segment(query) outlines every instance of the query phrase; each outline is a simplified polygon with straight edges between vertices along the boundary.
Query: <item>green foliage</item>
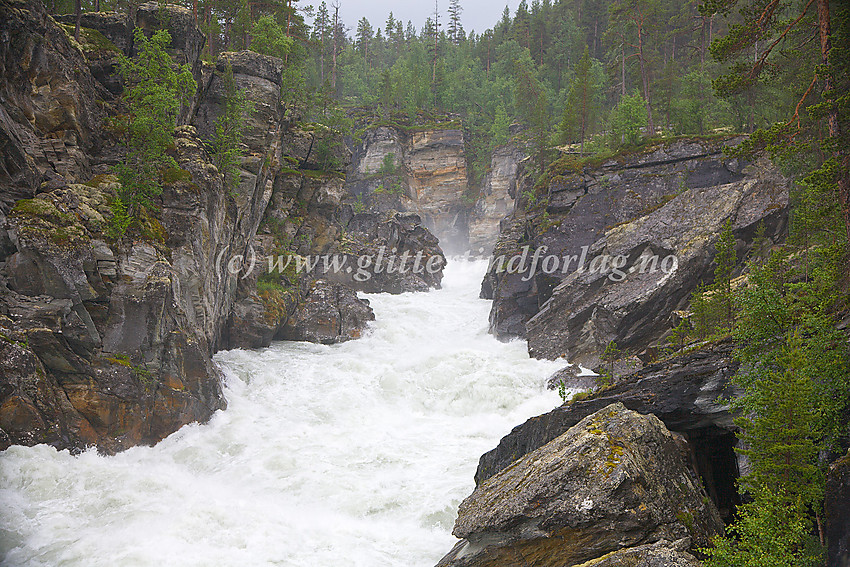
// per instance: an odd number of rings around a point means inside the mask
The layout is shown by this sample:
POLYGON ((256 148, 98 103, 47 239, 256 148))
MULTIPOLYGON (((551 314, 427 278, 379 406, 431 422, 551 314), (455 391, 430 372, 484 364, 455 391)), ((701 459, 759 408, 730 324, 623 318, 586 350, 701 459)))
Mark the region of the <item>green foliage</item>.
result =
POLYGON ((263 15, 252 25, 251 32, 250 50, 260 53, 284 59, 292 52, 294 45, 292 38, 288 37, 284 28, 276 22, 274 18, 270 15, 263 15))
POLYGON ((824 472, 819 456, 834 448, 847 431, 841 416, 847 406, 850 384, 846 335, 835 328, 835 314, 840 296, 836 291, 841 266, 830 254, 820 255, 810 268, 811 275, 808 281, 800 281, 799 257, 789 259, 788 250, 776 251, 765 263, 750 262, 749 286, 742 291, 740 302, 741 309, 735 333, 742 365, 734 381, 744 394, 732 402, 740 417, 736 419, 745 448, 740 450, 750 458, 751 472, 739 481, 753 500, 741 507, 738 518, 726 538, 717 540, 715 550, 709 550, 708 567, 750 565, 814 565, 820 550, 810 544, 811 513, 820 513, 822 507, 824 472), (756 563, 755 557, 770 563, 756 563))
POLYGON ((753 486, 753 500, 738 507, 738 516, 736 522, 728 527, 726 537, 715 538, 714 547, 700 550, 709 557, 704 562, 704 567, 815 567, 823 564, 822 552, 817 544, 812 545, 809 534, 812 526, 805 507, 800 501, 793 498, 780 487, 767 485, 753 486))
POLYGON ((242 142, 246 119, 253 110, 253 105, 247 100, 243 91, 237 88, 234 79, 232 68, 229 64, 221 77, 224 84, 225 99, 222 114, 214 121, 215 130, 211 145, 213 162, 223 176, 226 189, 233 190, 239 185, 240 175, 239 167, 240 159, 243 154, 242 142))
POLYGON ((714 279, 713 289, 715 293, 715 299, 720 305, 723 311, 726 326, 730 329, 734 328, 733 305, 734 299, 731 281, 733 272, 737 264, 736 243, 732 228, 732 220, 730 217, 725 224, 719 236, 716 248, 714 279))
POLYGON ((670 111, 674 130, 676 134, 706 134, 712 127, 722 126, 730 121, 727 103, 716 98, 712 92, 710 76, 704 69, 692 69, 682 78, 677 95, 672 98, 670 111))
POLYGON ((615 341, 611 341, 607 345, 600 358, 607 364, 606 370, 598 377, 599 387, 605 387, 610 386, 614 379, 615 375, 615 364, 622 354, 615 341))
POLYGON ((353 210, 355 214, 359 214, 365 212, 366 206, 364 202, 362 193, 358 193, 356 199, 353 204, 353 210))
POLYGON ((394 153, 389 153, 384 156, 381 165, 377 173, 382 176, 391 176, 396 174, 396 157, 394 153))
POLYGON ((584 52, 575 69, 575 75, 570 88, 559 129, 562 143, 574 142, 578 141, 581 145, 581 153, 584 153, 584 142, 586 137, 590 133, 595 116, 596 108, 596 89, 591 72, 591 62, 588 48, 586 45, 584 52))
POLYGON ((610 118, 610 128, 613 146, 617 146, 625 144, 636 145, 641 141, 641 131, 647 126, 648 122, 645 99, 635 90, 631 95, 623 96, 617 106, 612 110, 610 118))
POLYGON ((140 28, 135 30, 134 39, 138 54, 132 59, 119 54, 118 70, 126 84, 130 85, 125 95, 129 112, 123 130, 128 151, 124 161, 115 167, 120 187, 112 208, 118 215, 112 222, 110 232, 117 237, 123 236, 129 226, 127 217, 137 220, 143 212, 154 209, 154 200, 162 191, 160 176, 164 169, 177 167, 176 161, 165 153, 173 144, 173 130, 182 105, 188 102, 196 87, 195 82, 187 65, 175 71, 172 60, 166 50, 172 44, 168 31, 159 30, 149 40, 140 28))
POLYGON ((496 110, 491 130, 491 135, 493 139, 493 145, 498 146, 505 145, 509 140, 510 118, 508 117, 504 104, 499 104, 496 110))
POLYGON ((567 403, 569 396, 567 392, 565 380, 560 380, 558 383, 558 394, 562 401, 562 403, 567 403))

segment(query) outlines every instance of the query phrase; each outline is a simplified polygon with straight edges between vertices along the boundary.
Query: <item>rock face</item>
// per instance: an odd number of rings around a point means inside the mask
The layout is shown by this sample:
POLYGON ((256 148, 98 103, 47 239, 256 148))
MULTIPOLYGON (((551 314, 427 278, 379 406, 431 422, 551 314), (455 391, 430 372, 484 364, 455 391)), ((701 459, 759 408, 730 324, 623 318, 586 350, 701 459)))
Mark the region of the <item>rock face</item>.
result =
POLYGON ((514 273, 495 273, 498 262, 485 281, 481 291, 495 299, 491 314, 491 331, 501 338, 524 336, 529 339, 529 351, 534 357, 553 358, 566 355, 570 361, 592 368, 598 366, 600 352, 613 340, 620 349, 638 353, 657 343, 672 326, 668 314, 686 306, 691 292, 701 280, 711 280, 715 241, 726 220, 732 220, 740 271, 761 222, 768 240, 781 239, 786 221, 789 182, 766 160, 748 166, 722 157, 722 147, 705 142, 674 142, 591 169, 577 170, 566 161, 558 162, 564 174, 551 176, 547 196, 528 212, 516 213, 503 232, 494 254, 520 257, 526 249, 526 259, 514 273), (546 247, 533 274, 532 254, 536 249, 546 247), (557 269, 547 269, 543 259, 550 255, 557 259, 557 269))
POLYGON ((701 476, 710 496, 725 517, 737 502, 735 483, 738 471, 734 426, 727 406, 717 403, 718 398, 730 398, 736 393, 728 380, 737 372, 738 364, 733 358, 733 344, 722 343, 714 347, 650 365, 624 378, 617 384, 580 400, 567 403, 545 414, 535 417, 516 427, 500 441, 497 447, 481 456, 475 478, 478 485, 510 466, 518 459, 557 438, 587 416, 616 401, 639 413, 656 415, 671 431, 684 436, 690 447, 690 463, 701 476))
POLYGON ((452 253, 467 249, 468 243, 467 217, 470 206, 464 199, 469 189, 463 131, 449 122, 446 127, 426 130, 405 131, 399 127, 378 126, 367 130, 362 142, 355 146, 346 182, 349 193, 357 195, 369 209, 379 211, 395 210, 414 213, 420 216, 424 225, 438 237, 443 248, 452 253), (394 164, 389 173, 382 167, 386 159, 394 164))
POLYGON ((397 294, 406 292, 439 289, 446 261, 436 237, 423 227, 417 214, 392 213, 388 218, 379 213, 365 213, 353 216, 348 225, 340 256, 345 259, 348 267, 357 266, 351 273, 346 269, 328 273, 324 275, 359 291, 370 293, 388 293, 397 294))
POLYGON ((648 549, 646 544, 687 540, 695 547, 706 545, 723 527, 717 512, 685 465, 675 438, 656 417, 640 415, 617 403, 608 406, 584 418, 562 435, 518 460, 515 464, 481 483, 461 505, 453 534, 462 539, 438 566, 514 565, 561 566, 576 565, 636 546, 644 547, 626 552, 622 558, 679 553, 671 547, 648 549))
POLYGON ((500 221, 514 211, 519 163, 525 158, 525 153, 514 145, 498 146, 492 154, 490 172, 485 176, 480 196, 470 216, 469 223, 469 247, 475 253, 490 254, 499 236, 500 221))
POLYGON ((345 286, 321 279, 312 282, 304 294, 304 299, 293 316, 288 319, 278 337, 286 340, 305 341, 323 344, 333 344, 359 338, 361 337, 368 322, 376 319, 367 301, 358 298, 356 292, 345 286))
POLYGON ((73 182, 87 180, 91 175, 89 153, 98 149, 100 125, 104 116, 96 101, 108 95, 91 75, 83 52, 72 43, 65 30, 50 19, 40 2, 19 2, 4 0, 0 4, 0 38, 0 64, 3 70, 0 91, 0 144, 4 148, 0 157, 0 204, 6 212, 17 199, 32 197, 45 176, 52 178, 62 177, 73 182))
POLYGON ((827 477, 825 500, 827 551, 827 565, 838 567, 850 567, 850 516, 848 512, 850 508, 850 452, 848 455, 832 464, 827 477))
MULTIPOLYGON (((279 281, 260 280, 259 255, 286 252, 302 255, 339 250, 352 211, 342 204, 344 189, 341 172, 348 159, 337 133, 289 124, 280 101, 282 61, 250 52, 224 53, 215 66, 203 66, 199 58, 204 39, 185 8, 143 4, 129 21, 112 13, 86 14, 79 44, 34 1, 1 1, 0 48, 0 138, 4 148, 0 170, 0 377, 0 445, 47 443, 76 451, 95 444, 104 453, 154 443, 188 423, 206 420, 225 405, 220 373, 210 357, 218 349, 235 346, 263 347, 285 328, 292 338, 328 342, 357 338, 373 316, 367 304, 340 284, 283 275, 279 281), (119 53, 132 56, 134 28, 150 33, 165 25, 173 37, 170 53, 176 62, 189 65, 198 81, 198 92, 179 119, 170 153, 179 167, 162 172, 163 191, 153 210, 135 223, 125 237, 115 239, 108 230, 117 181, 111 170, 125 151, 109 129, 100 129, 105 117, 120 113, 113 96, 124 89, 113 68, 119 53), (255 109, 247 123, 238 181, 227 187, 206 148, 225 97, 223 75, 228 68, 255 109), (312 148, 327 142, 330 150, 317 159, 312 148), (329 172, 316 170, 337 163, 329 172)), ((409 248, 436 245, 434 238, 404 219, 398 222, 408 228, 386 233, 387 241, 409 248)))

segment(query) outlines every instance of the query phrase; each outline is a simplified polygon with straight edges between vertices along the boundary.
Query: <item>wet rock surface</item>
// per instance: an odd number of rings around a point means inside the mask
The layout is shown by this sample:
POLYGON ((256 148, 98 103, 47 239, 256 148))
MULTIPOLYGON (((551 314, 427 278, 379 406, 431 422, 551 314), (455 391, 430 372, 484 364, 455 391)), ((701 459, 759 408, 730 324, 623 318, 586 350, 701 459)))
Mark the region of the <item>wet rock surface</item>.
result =
MULTIPOLYGON (((497 261, 482 283, 482 297, 494 299, 490 318, 491 332, 500 338, 527 337, 532 356, 551 359, 561 356, 590 368, 598 367, 600 353, 613 339, 621 349, 639 353, 657 343, 672 326, 668 315, 686 304, 691 292, 701 280, 711 280, 715 241, 725 221, 733 220, 740 271, 761 221, 765 223, 765 236, 770 240, 781 239, 785 229, 788 201, 788 182, 765 160, 750 165, 722 156, 722 144, 699 141, 679 141, 665 144, 589 167, 563 165, 561 174, 551 176, 546 195, 536 197, 540 203, 525 203, 503 223, 493 258, 517 259, 512 270, 499 270, 497 261), (610 259, 603 270, 601 259, 623 255, 627 260, 621 274, 615 274, 610 259), (541 260, 546 256, 558 257, 558 268, 545 270, 541 260), (533 251, 545 246, 537 267, 532 273, 533 251)), ((531 194, 530 179, 520 167, 518 183, 520 194, 531 194)))
POLYGON ((732 416, 726 406, 717 399, 734 397, 735 391, 729 381, 738 369, 738 364, 733 358, 733 344, 722 343, 713 347, 650 365, 624 378, 616 384, 561 406, 545 414, 535 417, 516 427, 500 441, 497 447, 481 456, 475 477, 479 485, 533 451, 561 435, 587 416, 616 401, 639 413, 656 415, 669 430, 684 435, 690 445, 691 465, 701 476, 712 499, 725 517, 737 502, 735 484, 738 468, 734 447, 736 443, 732 416))
MULTIPOLYGON (((205 421, 225 405, 220 372, 210 358, 220 348, 266 346, 286 330, 291 338, 327 343, 357 338, 374 315, 352 289, 311 277, 260 281, 261 271, 247 267, 247 260, 265 253, 305 254, 338 251, 352 212, 346 205, 341 171, 348 160, 343 144, 336 143, 336 167, 324 172, 313 146, 321 139, 339 139, 339 133, 285 120, 280 98, 282 61, 251 52, 223 53, 213 67, 199 61, 204 39, 186 8, 145 3, 128 19, 109 12, 84 15, 79 45, 69 36, 67 18, 57 24, 37 1, 2 2, 0 56, 5 72, 0 81, 0 136, 5 140, 0 173, 0 349, 5 355, 0 380, 0 445, 45 443, 77 451, 92 445, 109 454, 135 445, 155 443, 187 423, 205 421), (119 113, 115 97, 125 87, 114 73, 118 54, 134 55, 133 29, 150 34, 164 27, 172 34, 169 52, 176 63, 191 67, 199 89, 179 118, 170 154, 179 166, 163 175, 163 191, 153 210, 122 239, 108 237, 111 206, 118 185, 112 169, 125 151, 111 131, 101 128, 105 118, 119 113), (237 183, 228 187, 206 148, 224 100, 223 74, 229 69, 254 109, 247 126, 237 183)), ((436 245, 434 238, 402 219, 380 238, 407 248, 436 245)), ((401 289, 424 288, 418 281, 401 289)))
POLYGON ((680 554, 669 542, 689 540, 688 545, 696 547, 705 545, 722 530, 722 523, 716 510, 686 466, 675 438, 655 416, 638 414, 615 402, 582 419, 560 436, 520 458, 511 466, 482 482, 460 506, 453 533, 462 539, 438 566, 517 565, 574 565, 619 552, 621 559, 680 554), (656 543, 660 546, 655 548, 629 549, 656 543))
POLYGON ((363 335, 369 322, 376 318, 369 305, 368 301, 358 298, 355 291, 345 286, 320 279, 309 284, 302 301, 293 316, 288 319, 282 330, 278 333, 278 337, 284 340, 304 341, 322 344, 333 344, 359 338, 363 335))

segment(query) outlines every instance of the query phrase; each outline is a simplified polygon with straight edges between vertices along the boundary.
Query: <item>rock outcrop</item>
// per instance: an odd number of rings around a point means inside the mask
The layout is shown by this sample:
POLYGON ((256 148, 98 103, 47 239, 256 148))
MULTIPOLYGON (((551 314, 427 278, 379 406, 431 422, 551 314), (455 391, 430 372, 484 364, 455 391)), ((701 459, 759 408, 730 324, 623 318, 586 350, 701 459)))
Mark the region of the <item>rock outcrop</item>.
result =
POLYGON ((419 216, 415 214, 391 213, 387 216, 377 213, 364 213, 353 216, 347 225, 345 236, 341 243, 338 256, 345 260, 345 269, 322 272, 324 276, 366 293, 388 293, 397 294, 406 292, 439 289, 446 261, 436 237, 422 225, 419 216))
POLYGON ((838 460, 831 465, 827 476, 825 499, 825 530, 827 542, 827 565, 838 567, 850 567, 850 516, 848 512, 850 508, 850 451, 846 456, 838 460))
POLYGON ((498 261, 482 286, 483 295, 492 297, 491 331, 501 338, 527 336, 532 357, 555 358, 566 355, 571 362, 597 368, 602 350, 613 340, 621 350, 639 353, 654 345, 672 328, 670 313, 687 305, 691 293, 701 281, 711 281, 715 242, 724 224, 731 219, 736 240, 740 272, 762 222, 767 240, 781 239, 786 222, 789 182, 765 159, 749 165, 723 157, 721 144, 697 141, 665 143, 644 152, 582 169, 566 158, 552 166, 547 192, 540 203, 523 202, 527 210, 515 214, 502 233, 494 255, 527 257, 512 273, 497 273, 498 261), (545 247, 535 269, 532 253, 540 247, 545 247), (558 260, 557 266, 543 262, 548 255, 558 260))
POLYGON ((3 17, 0 21, 0 67, 3 71, 0 90, 0 143, 3 149, 0 159, 0 204, 6 212, 19 199, 32 197, 42 181, 64 179, 74 182, 86 181, 91 175, 91 162, 89 155, 99 149, 99 133, 104 115, 97 102, 109 95, 92 76, 84 54, 64 29, 51 19, 40 2, 21 2, 2 0, 0 8, 3 17))
MULTIPOLYGON (((0 164, 0 350, 4 355, 0 377, 0 445, 45 443, 77 451, 93 444, 106 453, 156 442, 188 423, 206 420, 225 405, 220 372, 210 358, 216 350, 233 346, 262 347, 278 335, 323 343, 356 338, 374 316, 366 303, 340 284, 294 277, 289 281, 260 281, 261 270, 248 265, 263 253, 306 254, 339 250, 352 211, 342 203, 345 194, 342 174, 347 158, 340 134, 320 127, 291 125, 280 102, 282 61, 251 52, 224 53, 213 67, 199 61, 204 39, 186 8, 147 3, 129 19, 111 13, 85 14, 79 44, 68 33, 69 24, 56 23, 37 0, 0 1, 5 18, 0 24, 0 58, 5 72, 0 79, 0 136, 4 149, 0 164), (138 218, 127 235, 117 238, 108 230, 118 181, 111 171, 125 151, 103 120, 120 112, 113 97, 125 87, 114 72, 118 54, 133 56, 133 30, 140 28, 149 34, 164 26, 173 37, 169 52, 176 62, 190 66, 198 82, 198 93, 182 111, 170 153, 178 167, 161 172, 163 191, 150 212, 138 218), (254 109, 247 121, 237 183, 228 186, 206 149, 225 99, 224 74, 228 70, 254 109), (326 143, 331 150, 317 157, 314 148, 326 143)), ((387 239, 410 248, 436 245, 436 239, 404 219, 410 233, 390 232, 387 239)))
POLYGON ((469 247, 473 253, 486 255, 491 253, 498 238, 502 219, 514 211, 516 196, 518 171, 520 162, 526 157, 524 151, 512 144, 497 147, 492 154, 490 170, 485 176, 479 198, 469 216, 469 247))
POLYGON ((304 341, 322 344, 333 344, 343 342, 361 337, 369 321, 373 321, 375 317, 367 301, 359 298, 354 290, 345 286, 322 279, 310 283, 304 293, 304 297, 293 316, 289 317, 278 335, 282 340, 304 341))
POLYGON ((710 496, 725 518, 737 502, 735 483, 738 469, 733 417, 718 399, 734 397, 735 391, 729 381, 737 370, 738 364, 733 358, 733 344, 722 343, 713 347, 650 365, 622 379, 619 383, 563 405, 545 414, 535 417, 516 427, 500 441, 497 447, 481 456, 475 478, 478 485, 510 466, 520 458, 550 442, 591 414, 612 403, 618 402, 639 413, 655 415, 672 431, 684 436, 690 447, 691 456, 690 463, 702 478, 710 496))
POLYGON ((463 130, 458 127, 459 120, 449 116, 444 125, 438 124, 428 129, 407 129, 400 126, 378 126, 367 129, 361 142, 353 145, 353 156, 346 180, 347 190, 370 210, 381 211, 395 210, 419 215, 424 225, 439 238, 442 247, 450 253, 456 253, 468 249, 469 186, 463 130))
POLYGON ((670 557, 680 553, 670 542, 688 541, 692 547, 706 546, 722 529, 722 522, 712 504, 686 466, 675 438, 655 416, 637 414, 617 402, 587 416, 566 432, 480 484, 460 506, 453 533, 462 540, 438 565, 442 567, 455 566, 512 565, 562 566, 582 564, 595 559, 614 560, 606 554, 619 553, 623 560, 657 555, 670 557))

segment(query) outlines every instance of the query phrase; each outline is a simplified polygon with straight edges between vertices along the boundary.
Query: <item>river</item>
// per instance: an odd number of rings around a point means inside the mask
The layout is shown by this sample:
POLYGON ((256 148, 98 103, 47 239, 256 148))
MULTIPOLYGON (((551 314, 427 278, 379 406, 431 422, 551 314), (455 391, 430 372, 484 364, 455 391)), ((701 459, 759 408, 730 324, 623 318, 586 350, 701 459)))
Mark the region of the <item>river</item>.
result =
POLYGON ((561 403, 557 393, 545 390, 545 380, 564 363, 529 360, 524 342, 500 343, 486 332, 490 302, 477 298, 486 263, 454 261, 447 267, 442 290, 415 294, 367 296, 378 319, 363 339, 333 346, 281 342, 259 351, 234 350, 215 355, 226 374, 227 410, 215 414, 208 424, 186 426, 154 447, 137 447, 111 457, 100 456, 93 450, 75 456, 46 447, 13 447, 0 455, 0 559, 8 566, 160 566, 432 567, 456 542, 451 533, 458 503, 472 491, 478 458, 514 426, 561 403))

